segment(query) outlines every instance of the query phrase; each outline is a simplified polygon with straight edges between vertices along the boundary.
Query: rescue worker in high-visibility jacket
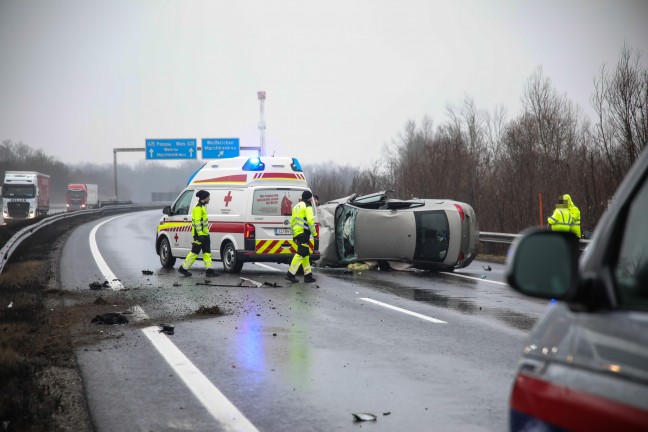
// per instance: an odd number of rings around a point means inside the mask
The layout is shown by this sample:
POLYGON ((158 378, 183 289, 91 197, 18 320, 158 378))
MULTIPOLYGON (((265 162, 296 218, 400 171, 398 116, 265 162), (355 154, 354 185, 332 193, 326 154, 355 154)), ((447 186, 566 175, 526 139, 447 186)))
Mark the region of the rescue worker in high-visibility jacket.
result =
POLYGON ((552 216, 548 218, 548 223, 553 231, 571 232, 580 238, 580 211, 572 202, 570 195, 564 194, 559 197, 558 202, 552 216))
POLYGON ((316 281, 312 274, 312 269, 310 263, 310 236, 317 237, 317 234, 314 221, 314 214, 312 204, 313 194, 309 191, 302 192, 302 200, 293 208, 290 223, 294 241, 297 246, 297 251, 293 258, 285 277, 290 283, 295 283, 299 281, 295 276, 300 266, 303 266, 304 276, 304 282, 312 283, 316 281))
POLYGON ((571 222, 570 231, 580 239, 581 237, 581 224, 580 211, 578 207, 574 204, 572 199, 569 194, 565 194, 561 197, 566 204, 571 216, 571 222))
POLYGON ((203 259, 206 269, 206 277, 212 277, 216 275, 212 267, 209 228, 208 213, 206 207, 210 200, 210 193, 204 190, 199 190, 196 194, 198 201, 192 211, 192 233, 193 239, 191 251, 187 256, 183 263, 177 271, 185 276, 192 276, 189 270, 201 251, 203 255, 203 259))

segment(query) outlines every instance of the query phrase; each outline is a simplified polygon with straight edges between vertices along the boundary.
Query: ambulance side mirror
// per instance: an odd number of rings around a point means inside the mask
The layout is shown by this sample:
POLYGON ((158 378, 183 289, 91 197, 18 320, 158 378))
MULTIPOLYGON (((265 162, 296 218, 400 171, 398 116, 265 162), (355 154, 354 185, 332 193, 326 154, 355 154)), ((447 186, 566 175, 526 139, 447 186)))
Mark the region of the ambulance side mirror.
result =
POLYGON ((167 215, 171 215, 171 207, 169 206, 165 206, 162 211, 163 214, 167 215))

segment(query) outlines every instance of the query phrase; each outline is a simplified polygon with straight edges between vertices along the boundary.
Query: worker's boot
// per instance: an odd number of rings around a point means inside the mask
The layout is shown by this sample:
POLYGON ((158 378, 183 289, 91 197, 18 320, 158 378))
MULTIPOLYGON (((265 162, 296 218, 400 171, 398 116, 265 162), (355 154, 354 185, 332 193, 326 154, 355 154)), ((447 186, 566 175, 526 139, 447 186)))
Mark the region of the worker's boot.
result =
POLYGON ((192 276, 191 275, 192 273, 187 270, 181 265, 178 269, 178 272, 186 277, 192 276))
POLYGON ((296 283, 300 281, 293 275, 293 274, 288 271, 285 276, 285 280, 286 279, 292 283, 296 283))
POLYGON ((308 273, 310 274, 306 274, 304 278, 304 282, 308 283, 312 283, 316 282, 316 280, 313 276, 312 273, 308 273))
POLYGON ((206 277, 214 277, 218 276, 215 271, 211 268, 208 268, 206 271, 206 277))

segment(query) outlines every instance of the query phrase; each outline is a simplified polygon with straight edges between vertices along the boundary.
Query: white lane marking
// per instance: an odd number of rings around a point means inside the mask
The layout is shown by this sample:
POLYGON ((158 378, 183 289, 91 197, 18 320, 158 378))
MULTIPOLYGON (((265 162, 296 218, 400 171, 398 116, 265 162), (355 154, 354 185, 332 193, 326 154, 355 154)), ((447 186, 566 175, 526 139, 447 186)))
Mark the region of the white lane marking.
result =
POLYGON ((505 286, 508 286, 508 284, 502 282, 485 279, 459 274, 451 272, 438 272, 444 274, 473 280, 480 281, 488 282, 505 286))
POLYGON ((394 310, 410 315, 432 322, 437 323, 447 323, 447 322, 437 319, 408 310, 391 305, 369 298, 359 298, 362 300, 381 306, 394 310))
POLYGON ((96 234, 99 228, 106 223, 118 218, 126 215, 120 215, 109 219, 95 226, 91 231, 89 237, 90 249, 96 263, 100 271, 108 282, 110 286, 113 290, 121 290, 125 288, 112 272, 103 258, 99 250, 96 240, 96 234))
MULTIPOLYGON (((254 425, 217 389, 165 335, 161 334, 157 325, 141 329, 162 356, 207 410, 227 431, 258 432, 254 425)), ((120 215, 107 220, 96 226, 92 229, 89 238, 90 245, 93 256, 98 266, 112 288, 116 290, 124 288, 107 265, 99 252, 96 240, 96 233, 99 227, 104 224, 124 215, 120 215)), ((134 309, 140 317, 148 317, 142 307, 136 306, 134 309)))
POLYGON ((142 329, 143 332, 166 361, 209 412, 227 431, 258 432, 256 428, 200 371, 169 339, 166 335, 161 334, 157 326, 153 326, 142 329))
POLYGON ((254 264, 265 268, 270 270, 277 271, 282 271, 279 269, 275 268, 268 265, 256 262, 254 264))

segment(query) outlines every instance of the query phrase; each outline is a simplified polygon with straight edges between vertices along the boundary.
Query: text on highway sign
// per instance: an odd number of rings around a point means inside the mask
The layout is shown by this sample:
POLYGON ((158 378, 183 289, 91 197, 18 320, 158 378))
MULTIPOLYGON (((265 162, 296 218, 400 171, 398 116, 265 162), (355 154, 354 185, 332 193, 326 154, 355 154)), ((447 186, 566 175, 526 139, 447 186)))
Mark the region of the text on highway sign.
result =
POLYGON ((197 148, 196 139, 146 139, 146 159, 197 159, 197 148))
POLYGON ((202 138, 202 158, 230 158, 240 156, 240 151, 239 138, 202 138))

